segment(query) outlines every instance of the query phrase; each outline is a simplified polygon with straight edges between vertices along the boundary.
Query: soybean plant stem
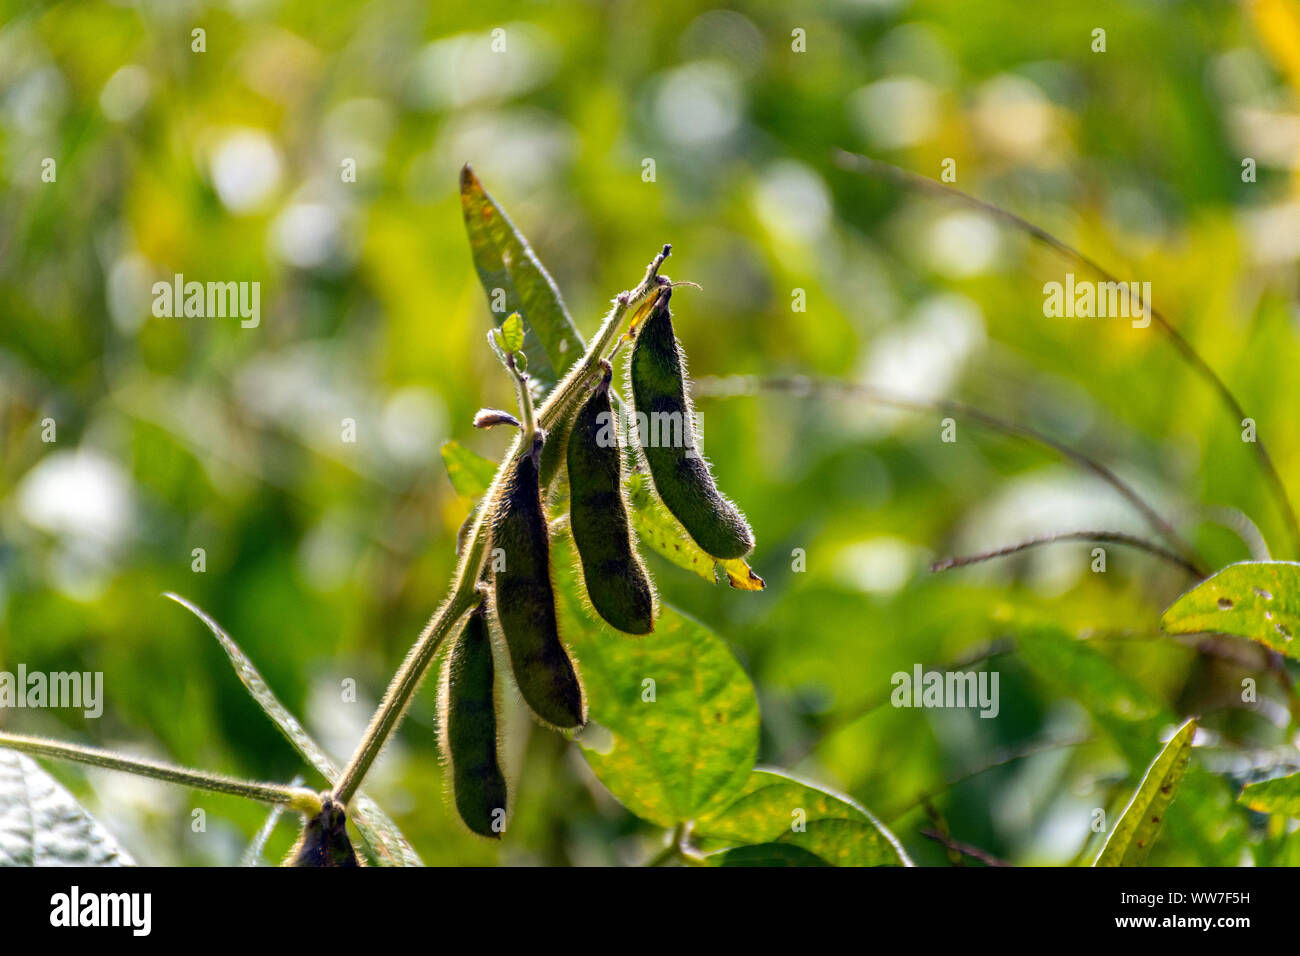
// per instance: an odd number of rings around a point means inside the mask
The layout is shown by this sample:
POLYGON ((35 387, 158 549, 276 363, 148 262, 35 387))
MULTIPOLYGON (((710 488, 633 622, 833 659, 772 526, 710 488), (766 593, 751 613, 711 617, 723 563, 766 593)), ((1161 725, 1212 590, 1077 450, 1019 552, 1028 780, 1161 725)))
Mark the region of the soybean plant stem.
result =
POLYGON ((1037 537, 1009 546, 973 555, 947 558, 933 563, 930 570, 936 572, 969 565, 1017 553, 1035 547, 1063 541, 1084 541, 1121 544, 1142 550, 1178 566, 1199 581, 1205 576, 1201 570, 1178 555, 1149 541, 1127 533, 1099 530, 1086 530, 1050 534, 1037 537))
POLYGON ((516 364, 514 353, 507 355, 507 363, 514 379, 518 406, 520 414, 520 432, 522 436, 521 448, 527 452, 533 448, 536 431, 536 423, 534 409, 527 375, 519 370, 516 364))
POLYGON ((106 769, 126 772, 192 788, 228 794, 286 807, 310 815, 321 812, 321 800, 317 793, 307 788, 244 780, 147 759, 127 756, 110 751, 43 738, 0 732, 0 746, 31 755, 81 763, 106 769))
MULTIPOLYGON (((428 622, 395 675, 360 744, 340 776, 333 791, 334 798, 345 806, 352 800, 388 738, 396 729, 442 642, 480 601, 476 588, 487 545, 489 521, 511 463, 520 452, 531 447, 520 433, 512 443, 478 509, 459 561, 448 598, 428 622)), ((535 426, 548 432, 564 419, 590 385, 591 375, 630 315, 636 319, 651 306, 665 280, 657 272, 671 251, 667 244, 650 264, 642 281, 635 289, 618 295, 593 341, 536 412, 535 426)))

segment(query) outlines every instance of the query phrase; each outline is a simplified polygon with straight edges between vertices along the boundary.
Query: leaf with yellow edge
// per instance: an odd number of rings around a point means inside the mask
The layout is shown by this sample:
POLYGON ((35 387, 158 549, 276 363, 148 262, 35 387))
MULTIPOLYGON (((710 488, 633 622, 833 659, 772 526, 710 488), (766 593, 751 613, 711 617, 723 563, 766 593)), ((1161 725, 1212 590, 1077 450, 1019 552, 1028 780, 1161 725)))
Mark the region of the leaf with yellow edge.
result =
POLYGON ((1296 773, 1246 785, 1238 798, 1238 802, 1257 812, 1278 814, 1300 818, 1300 773, 1296 773))
POLYGON ((1300 563, 1272 562, 1242 562, 1228 565, 1178 598, 1162 615, 1161 627, 1170 634, 1189 634, 1209 631, 1249 638, 1292 658, 1300 658, 1300 641, 1294 638, 1300 630, 1300 563))
POLYGON ((758 591, 764 589, 764 580, 754 572, 743 558, 721 561, 716 560, 701 549, 683 530, 680 525, 655 494, 643 472, 633 472, 628 479, 629 498, 632 523, 639 540, 677 566, 694 573, 710 583, 716 583, 718 579, 717 571, 721 570, 732 587, 750 591, 758 591))
POLYGON ((1150 766, 1130 802, 1113 829, 1094 865, 1098 867, 1134 867, 1143 865, 1159 832, 1161 824, 1186 771, 1197 726, 1196 719, 1188 719, 1173 736, 1150 766))

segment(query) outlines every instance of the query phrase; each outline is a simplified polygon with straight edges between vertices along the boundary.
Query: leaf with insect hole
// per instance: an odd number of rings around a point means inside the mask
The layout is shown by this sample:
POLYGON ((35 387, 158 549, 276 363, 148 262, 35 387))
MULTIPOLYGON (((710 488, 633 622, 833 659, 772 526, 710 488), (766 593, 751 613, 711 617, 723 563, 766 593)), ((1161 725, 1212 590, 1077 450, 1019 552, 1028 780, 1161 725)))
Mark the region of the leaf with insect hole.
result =
POLYGON ((1161 627, 1170 634, 1213 632, 1249 638, 1289 657, 1300 659, 1300 640, 1295 639, 1300 630, 1300 564, 1289 562, 1242 562, 1229 565, 1182 595, 1165 611, 1161 619, 1161 627))
POLYGON ((1196 719, 1189 719, 1173 736, 1153 761, 1121 817, 1116 823, 1094 865, 1098 867, 1130 867, 1143 865, 1159 832, 1166 812, 1173 801, 1187 768, 1197 724, 1196 719))

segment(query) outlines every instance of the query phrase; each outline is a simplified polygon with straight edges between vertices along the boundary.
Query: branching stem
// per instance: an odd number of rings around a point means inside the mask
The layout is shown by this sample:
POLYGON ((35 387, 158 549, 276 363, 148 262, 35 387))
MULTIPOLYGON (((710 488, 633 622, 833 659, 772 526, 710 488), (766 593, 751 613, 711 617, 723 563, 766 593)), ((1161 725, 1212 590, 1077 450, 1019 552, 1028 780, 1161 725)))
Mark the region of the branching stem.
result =
POLYGON ((1100 530, 1086 530, 1056 533, 1033 538, 1011 546, 967 556, 953 557, 934 562, 930 567, 933 573, 1011 555, 1031 548, 1058 542, 1071 540, 1121 544, 1139 549, 1161 558, 1182 568, 1199 581, 1204 575, 1196 566, 1170 551, 1144 539, 1126 533, 1100 530))
POLYGON ((143 758, 127 756, 115 752, 43 738, 0 732, 0 746, 34 756, 74 762, 148 777, 192 788, 238 796, 288 808, 310 815, 321 812, 320 794, 306 788, 270 783, 249 781, 143 758))
MULTIPOLYGON (((351 801, 384 745, 398 725, 442 642, 480 600, 476 588, 487 547, 487 525, 513 459, 531 447, 522 433, 515 437, 476 513, 453 578, 450 594, 422 631, 393 678, 359 746, 342 773, 332 795, 345 806, 351 801)), ((535 426, 548 432, 564 419, 591 385, 591 375, 629 317, 637 321, 652 305, 666 279, 659 276, 658 270, 671 251, 667 244, 650 264, 642 281, 634 290, 618 295, 590 346, 553 390, 536 413, 535 426)))

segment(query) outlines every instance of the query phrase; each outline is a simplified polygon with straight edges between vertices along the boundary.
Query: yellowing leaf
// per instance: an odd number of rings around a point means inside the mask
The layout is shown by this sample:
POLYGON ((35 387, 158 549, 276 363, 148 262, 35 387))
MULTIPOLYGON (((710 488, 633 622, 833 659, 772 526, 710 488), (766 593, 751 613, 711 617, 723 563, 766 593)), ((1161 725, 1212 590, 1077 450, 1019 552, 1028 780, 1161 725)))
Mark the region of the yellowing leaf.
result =
POLYGON ((1196 719, 1189 719, 1173 736, 1150 766, 1130 802, 1111 832, 1094 865, 1100 867, 1133 867, 1143 865, 1158 834, 1166 812, 1173 800, 1186 770, 1197 725, 1196 719))
POLYGON ((1300 818, 1300 772, 1246 785, 1238 798, 1238 802, 1258 812, 1281 814, 1287 816, 1300 818))
POLYGON ((1300 565, 1292 562, 1243 562, 1227 566, 1178 598, 1164 613, 1161 620, 1162 628, 1172 634, 1187 634, 1207 631, 1246 637, 1293 658, 1300 658, 1300 642, 1294 638, 1300 627, 1300 565))

